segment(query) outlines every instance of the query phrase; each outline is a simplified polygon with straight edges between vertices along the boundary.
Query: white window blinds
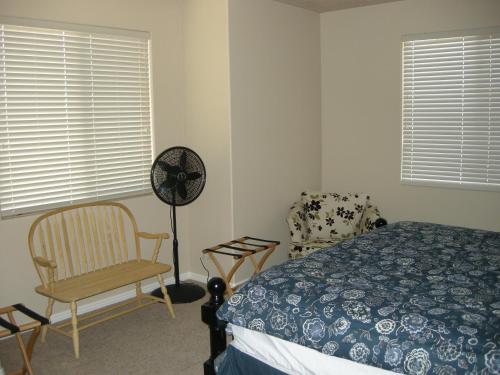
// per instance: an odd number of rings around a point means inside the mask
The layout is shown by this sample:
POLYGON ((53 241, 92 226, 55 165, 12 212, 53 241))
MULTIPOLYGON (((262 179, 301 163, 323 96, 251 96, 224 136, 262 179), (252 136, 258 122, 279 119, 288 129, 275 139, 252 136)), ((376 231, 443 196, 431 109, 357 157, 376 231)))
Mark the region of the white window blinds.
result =
POLYGON ((405 183, 460 187, 475 189, 500 190, 500 29, 467 32, 439 37, 408 37, 403 43, 403 122, 401 180, 405 183))
POLYGON ((149 68, 149 36, 145 33, 115 34, 113 29, 100 33, 35 27, 1 24, 0 35, 0 199, 2 217, 91 200, 116 198, 150 191, 149 173, 152 160, 152 135, 149 68))

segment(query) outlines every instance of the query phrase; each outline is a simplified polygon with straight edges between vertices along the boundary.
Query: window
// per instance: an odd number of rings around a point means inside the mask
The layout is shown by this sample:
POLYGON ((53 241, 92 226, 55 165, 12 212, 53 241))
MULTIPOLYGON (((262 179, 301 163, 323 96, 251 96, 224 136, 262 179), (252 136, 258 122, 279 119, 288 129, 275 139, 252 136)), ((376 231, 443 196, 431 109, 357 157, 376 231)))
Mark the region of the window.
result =
POLYGON ((99 28, 90 29, 75 25, 34 25, 29 21, 10 23, 0 18, 0 191, 1 213, 3 217, 86 201, 116 198, 150 192, 149 172, 152 161, 152 128, 150 90, 149 37, 148 33, 99 28))
POLYGON ((500 191, 500 29, 496 29, 430 36, 409 36, 403 43, 403 114, 401 180, 404 183, 468 188, 500 191))

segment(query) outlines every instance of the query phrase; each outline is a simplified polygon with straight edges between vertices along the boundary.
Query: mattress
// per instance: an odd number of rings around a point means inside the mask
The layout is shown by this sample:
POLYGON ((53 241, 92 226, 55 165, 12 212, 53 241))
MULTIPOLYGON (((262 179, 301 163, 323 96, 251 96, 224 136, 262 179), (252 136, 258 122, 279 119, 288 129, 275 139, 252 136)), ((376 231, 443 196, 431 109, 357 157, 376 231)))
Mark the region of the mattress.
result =
MULTIPOLYGON (((226 301, 217 314, 221 320, 308 348, 326 356, 339 357, 349 361, 409 375, 500 374, 500 233, 428 223, 401 222, 391 224, 298 260, 289 261, 264 271, 253 278, 226 301)), ((299 357, 288 355, 289 361, 299 357)))
POLYGON ((374 367, 369 366, 348 360, 323 354, 315 350, 262 333, 237 326, 231 326, 234 338, 231 344, 235 348, 259 361, 264 363, 287 374, 296 375, 331 375, 334 368, 336 375, 393 375, 393 372, 374 367))

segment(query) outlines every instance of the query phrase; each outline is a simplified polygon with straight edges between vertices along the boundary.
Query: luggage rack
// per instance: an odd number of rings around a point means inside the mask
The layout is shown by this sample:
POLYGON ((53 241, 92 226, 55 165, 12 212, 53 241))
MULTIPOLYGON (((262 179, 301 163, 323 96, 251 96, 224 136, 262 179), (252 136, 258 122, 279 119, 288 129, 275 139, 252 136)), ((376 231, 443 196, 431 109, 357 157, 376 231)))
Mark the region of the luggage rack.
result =
POLYGON ((11 375, 23 375, 27 372, 28 374, 33 375, 33 370, 30 362, 36 340, 40 332, 41 327, 49 324, 49 320, 26 307, 24 304, 16 304, 11 306, 0 308, 0 334, 0 338, 4 338, 15 334, 24 364, 22 368, 15 372, 11 373, 11 375), (18 325, 14 316, 14 312, 19 312, 32 319, 32 321, 24 324, 18 325), (21 334, 32 329, 32 331, 27 346, 26 346, 21 334), (7 319, 2 318, 1 315, 7 315, 7 319))
POLYGON ((254 274, 260 272, 263 266, 269 257, 280 243, 279 241, 263 239, 249 236, 245 236, 240 238, 202 250, 203 254, 207 254, 215 265, 219 273, 226 283, 227 287, 227 293, 230 295, 234 294, 234 289, 236 288, 231 287, 231 281, 235 273, 244 262, 246 258, 250 258, 251 261, 254 268, 254 274), (231 256, 236 261, 227 274, 225 272, 222 266, 215 255, 231 256), (264 252, 264 253, 258 262, 254 255, 264 252))

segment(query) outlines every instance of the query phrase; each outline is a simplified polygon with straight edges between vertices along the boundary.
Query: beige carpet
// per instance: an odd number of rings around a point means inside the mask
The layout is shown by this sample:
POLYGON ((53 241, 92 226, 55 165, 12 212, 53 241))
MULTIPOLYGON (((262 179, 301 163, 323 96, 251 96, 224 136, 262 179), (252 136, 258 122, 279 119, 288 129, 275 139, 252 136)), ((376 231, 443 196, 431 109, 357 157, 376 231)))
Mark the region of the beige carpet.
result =
MULTIPOLYGON (((174 304, 176 319, 167 316, 166 307, 162 304, 156 304, 85 330, 80 334, 80 360, 74 358, 71 339, 50 331, 44 346, 38 339, 32 360, 32 364, 36 375, 138 374, 160 374, 165 375, 172 374, 203 375, 203 363, 209 356, 209 335, 208 326, 201 322, 200 306, 209 299, 206 295, 203 299, 190 304, 174 304)), ((0 341, 0 360, 7 373, 18 368, 22 362, 15 338, 0 341)))

